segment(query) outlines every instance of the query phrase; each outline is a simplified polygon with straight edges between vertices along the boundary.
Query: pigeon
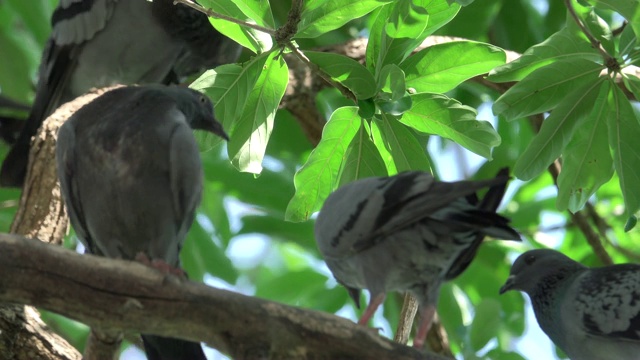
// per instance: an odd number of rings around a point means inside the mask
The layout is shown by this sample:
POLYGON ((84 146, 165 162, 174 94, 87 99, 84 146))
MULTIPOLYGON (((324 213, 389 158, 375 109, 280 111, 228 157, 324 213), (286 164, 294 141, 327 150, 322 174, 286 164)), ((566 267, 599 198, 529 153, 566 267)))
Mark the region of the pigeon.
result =
POLYGON ((509 220, 495 213, 503 197, 509 177, 507 169, 502 169, 494 179, 477 181, 441 182, 435 180, 431 174, 418 171, 405 172, 391 177, 372 177, 359 180, 341 187, 327 198, 316 220, 315 235, 319 249, 336 280, 346 288, 358 307, 361 288, 368 289, 371 295, 369 303, 358 323, 366 325, 389 291, 409 291, 419 300, 422 318, 414 340, 414 347, 422 348, 435 312, 441 284, 458 276, 469 266, 485 236, 491 236, 499 239, 520 240, 519 234, 508 225, 509 220), (476 192, 484 188, 490 188, 483 199, 479 202, 476 192))
POLYGON ((506 282, 500 290, 501 295, 510 290, 518 290, 526 293, 530 298, 538 323, 547 336, 573 360, 634 360, 640 358, 640 264, 624 264, 593 268, 589 268, 554 250, 548 249, 538 249, 525 252, 516 259, 506 282))
MULTIPOLYGON (((200 155, 192 129, 204 130, 228 140, 221 124, 215 119, 211 102, 203 94, 191 89, 158 85, 148 85, 137 87, 122 87, 107 92, 80 109, 63 124, 59 130, 56 148, 56 161, 61 190, 72 225, 88 253, 107 257, 150 262, 160 268, 179 269, 179 252, 194 219, 195 211, 201 200, 203 177, 200 155)), ((148 360, 191 360, 206 359, 200 344, 148 335, 142 335, 148 360)))
POLYGON ((92 88, 99 88, 119 84, 129 84, 176 83, 181 78, 205 68, 209 68, 236 61, 241 49, 240 45, 219 33, 211 26, 206 15, 184 5, 174 6, 172 0, 156 0, 152 2, 144 0, 61 0, 52 17, 52 32, 43 53, 39 70, 39 77, 34 104, 31 112, 0 170, 0 185, 7 187, 22 187, 26 173, 31 140, 46 117, 60 105, 82 95, 92 88))

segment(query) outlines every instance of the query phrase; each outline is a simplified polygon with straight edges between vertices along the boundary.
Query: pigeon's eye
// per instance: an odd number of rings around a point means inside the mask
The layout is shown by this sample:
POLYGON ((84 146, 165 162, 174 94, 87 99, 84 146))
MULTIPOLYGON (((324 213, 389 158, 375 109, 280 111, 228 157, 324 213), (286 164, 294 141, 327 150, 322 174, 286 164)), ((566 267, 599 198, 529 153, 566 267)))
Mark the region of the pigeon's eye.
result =
POLYGON ((527 265, 530 265, 534 263, 536 259, 536 256, 532 254, 528 255, 527 255, 524 260, 527 265))
POLYGON ((200 100, 201 104, 206 104, 207 101, 205 96, 201 96, 199 100, 200 100))

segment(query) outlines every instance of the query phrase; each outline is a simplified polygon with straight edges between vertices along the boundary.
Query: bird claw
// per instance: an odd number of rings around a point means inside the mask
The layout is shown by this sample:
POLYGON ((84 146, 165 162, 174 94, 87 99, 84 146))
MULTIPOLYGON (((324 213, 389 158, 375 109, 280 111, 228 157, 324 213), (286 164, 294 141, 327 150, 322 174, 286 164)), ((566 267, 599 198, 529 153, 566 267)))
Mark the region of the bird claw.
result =
POLYGON ((187 276, 185 271, 179 268, 174 267, 167 263, 163 260, 159 259, 154 259, 152 260, 145 254, 141 252, 136 255, 135 260, 145 265, 153 268, 158 270, 164 274, 168 274, 173 275, 177 277, 182 280, 186 280, 187 276))

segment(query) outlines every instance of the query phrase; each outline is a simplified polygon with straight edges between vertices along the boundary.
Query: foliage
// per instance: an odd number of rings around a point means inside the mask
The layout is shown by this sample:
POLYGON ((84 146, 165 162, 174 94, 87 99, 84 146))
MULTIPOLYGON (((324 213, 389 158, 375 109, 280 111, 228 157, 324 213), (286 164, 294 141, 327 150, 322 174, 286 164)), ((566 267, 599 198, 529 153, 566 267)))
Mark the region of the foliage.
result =
MULTIPOLYGON (((533 323, 525 323, 523 296, 513 293, 498 297, 498 289, 506 278, 513 255, 531 247, 553 246, 588 265, 600 264, 569 212, 582 211, 616 262, 637 262, 640 254, 634 216, 640 209, 640 118, 637 110, 640 90, 637 64, 640 58, 640 3, 636 0, 581 1, 473 0, 305 0, 296 33, 286 38, 276 38, 275 30, 286 22, 290 1, 200 0, 201 4, 215 12, 257 25, 252 28, 216 18, 212 25, 247 48, 243 63, 226 65, 207 71, 191 85, 209 94, 231 138, 224 152, 220 143, 206 143, 211 149, 203 153, 206 177, 205 199, 183 252, 184 267, 194 279, 279 301, 354 317, 354 306, 323 265, 313 239, 313 221, 308 221, 329 193, 342 184, 363 177, 392 174, 411 169, 430 171, 445 179, 457 179, 478 169, 476 178, 490 178, 501 166, 510 166, 517 179, 503 212, 526 238, 523 244, 486 243, 466 273, 443 288, 438 309, 455 354, 464 359, 523 359, 516 344, 533 323), (327 116, 320 142, 313 148, 291 113, 278 108, 290 78, 284 53, 302 58, 332 81, 332 87, 317 94, 317 112, 327 116), (363 64, 340 54, 316 51, 319 46, 342 43, 360 35, 369 37, 363 64), (432 34, 462 37, 425 48, 417 47, 432 34), (562 163, 557 192, 546 169, 559 157, 562 163), (524 53, 517 60, 506 63, 505 49, 524 53), (470 81, 488 73, 485 82, 470 81)), ((0 3, 0 83, 1 93, 26 103, 33 98, 33 81, 55 0, 7 0, 0 3)), ((54 315, 46 318, 79 347, 86 329, 69 324, 54 315)), ((384 309, 384 335, 392 335, 401 302, 391 296, 384 309)), ((0 210, 0 222, 7 230, 16 204, 0 210)), ((17 192, 0 188, 0 200, 7 202, 18 197, 17 192)))

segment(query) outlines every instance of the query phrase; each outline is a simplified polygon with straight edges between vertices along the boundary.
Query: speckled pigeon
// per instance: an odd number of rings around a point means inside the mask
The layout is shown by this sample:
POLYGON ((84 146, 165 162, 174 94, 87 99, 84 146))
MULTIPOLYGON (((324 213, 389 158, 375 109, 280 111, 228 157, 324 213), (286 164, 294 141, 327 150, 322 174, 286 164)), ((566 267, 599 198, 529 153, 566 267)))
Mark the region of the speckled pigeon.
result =
POLYGON ((433 318, 441 284, 456 277, 464 271, 473 259, 484 237, 489 236, 501 239, 520 240, 519 236, 508 224, 508 219, 495 213, 504 194, 508 178, 508 169, 502 169, 494 179, 478 181, 463 181, 450 183, 437 181, 428 173, 415 171, 402 173, 391 177, 373 177, 360 180, 344 185, 328 197, 318 216, 315 227, 316 240, 328 266, 339 283, 346 287, 358 306, 360 289, 365 288, 370 291, 371 299, 358 324, 366 324, 389 291, 409 291, 416 296, 420 304, 422 316, 421 324, 414 338, 414 347, 422 347, 433 318), (484 188, 490 189, 480 202, 476 192, 484 188))
POLYGON ((0 186, 22 186, 25 177, 31 140, 46 117, 60 105, 85 93, 90 89, 119 84, 174 83, 181 77, 199 70, 235 61, 241 49, 240 45, 225 37, 212 28, 206 16, 184 5, 173 5, 173 0, 156 0, 152 2, 144 0, 61 0, 52 17, 52 34, 45 47, 41 61, 36 97, 31 112, 14 145, 3 162, 0 174, 0 186))
MULTIPOLYGON (((56 154, 58 175, 71 222, 77 234, 89 253, 113 258, 150 260, 156 265, 160 264, 176 269, 180 266, 179 253, 201 199, 203 176, 199 151, 191 129, 205 130, 227 139, 222 126, 214 117, 211 102, 203 95, 191 89, 158 85, 123 87, 107 92, 76 112, 59 130, 56 154)), ((142 335, 149 360, 189 360, 206 359, 199 344, 180 340, 160 338, 156 336, 142 335)))
POLYGON ((632 264, 623 264, 590 269, 554 250, 546 249, 539 249, 525 252, 517 258, 512 267, 510 275, 500 291, 501 294, 510 290, 517 290, 527 293, 530 297, 537 320, 542 329, 558 347, 562 349, 572 360, 635 360, 640 358, 640 265, 632 264))

